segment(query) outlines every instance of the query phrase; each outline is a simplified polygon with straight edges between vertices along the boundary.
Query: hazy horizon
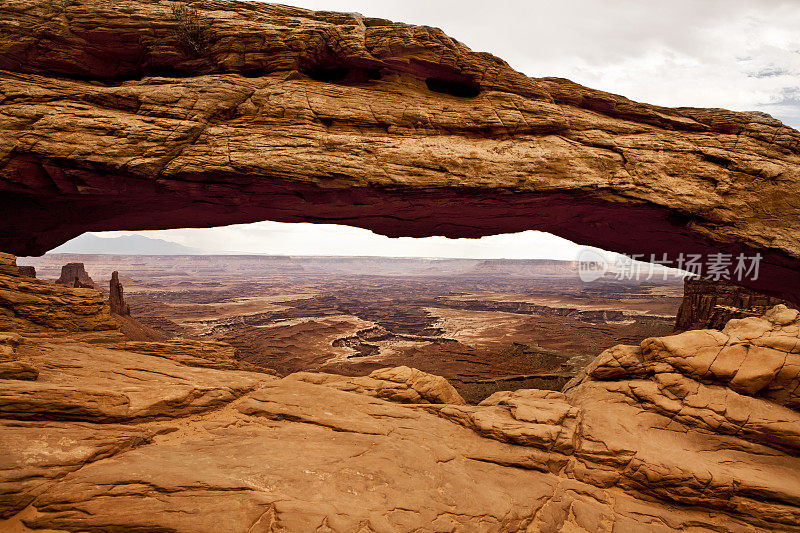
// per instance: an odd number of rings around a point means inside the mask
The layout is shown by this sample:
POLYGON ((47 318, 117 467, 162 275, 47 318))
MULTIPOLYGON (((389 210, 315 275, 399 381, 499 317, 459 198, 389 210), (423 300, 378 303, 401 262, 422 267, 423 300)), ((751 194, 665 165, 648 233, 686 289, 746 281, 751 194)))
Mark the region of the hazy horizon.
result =
MULTIPOLYGON (((77 237, 50 251, 46 254, 99 255, 249 255, 315 257, 361 257, 487 260, 491 259, 575 261, 581 251, 591 247, 581 246, 557 236, 533 230, 514 234, 502 234, 476 239, 450 239, 443 237, 411 238, 388 238, 364 229, 347 226, 303 223, 293 224, 266 221, 260 223, 200 229, 196 228, 165 230, 91 232, 77 237), (158 252, 166 244, 174 245, 193 253, 158 252), (131 237, 141 238, 138 245, 126 240, 131 237), (144 252, 137 246, 148 246, 151 251, 144 252), (252 250, 258 246, 269 246, 270 249, 252 250), (238 245, 252 249, 230 249, 238 245), (222 241, 228 249, 220 248, 222 241)), ((615 254, 606 252, 611 260, 615 254)))

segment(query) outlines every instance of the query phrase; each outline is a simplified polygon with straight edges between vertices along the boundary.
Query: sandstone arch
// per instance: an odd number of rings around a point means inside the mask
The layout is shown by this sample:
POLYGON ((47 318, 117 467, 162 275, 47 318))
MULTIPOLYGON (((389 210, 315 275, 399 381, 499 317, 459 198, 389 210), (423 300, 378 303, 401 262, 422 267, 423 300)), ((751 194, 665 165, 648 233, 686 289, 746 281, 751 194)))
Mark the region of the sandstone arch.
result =
POLYGON ((9 0, 0 5, 0 213, 0 249, 17 254, 39 254, 87 230, 198 227, 265 220, 343 223, 368 228, 387 235, 468 237, 538 228, 581 242, 628 253, 758 252, 764 256, 761 277, 749 286, 800 302, 800 133, 765 115, 712 109, 670 109, 638 103, 556 78, 527 78, 490 54, 474 53, 439 30, 356 16, 263 4, 205 1, 191 3, 201 24, 202 40, 187 43, 182 19, 167 4, 149 0, 111 2, 80 0, 62 5, 45 1, 9 0))

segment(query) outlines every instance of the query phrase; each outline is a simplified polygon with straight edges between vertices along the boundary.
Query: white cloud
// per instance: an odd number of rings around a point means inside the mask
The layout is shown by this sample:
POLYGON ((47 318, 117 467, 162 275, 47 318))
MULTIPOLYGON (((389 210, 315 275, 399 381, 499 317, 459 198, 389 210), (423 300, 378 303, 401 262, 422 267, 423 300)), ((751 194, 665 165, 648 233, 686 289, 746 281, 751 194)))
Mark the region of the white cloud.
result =
POLYGON ((257 253, 279 255, 318 255, 424 257, 533 259, 546 258, 574 260, 582 247, 563 238, 537 231, 526 231, 521 233, 496 235, 475 239, 451 239, 443 237, 413 238, 388 238, 364 229, 345 226, 306 223, 292 224, 267 221, 251 224, 246 224, 204 229, 183 229, 140 231, 119 231, 96 233, 98 237, 112 237, 136 234, 170 241, 213 253, 257 253))

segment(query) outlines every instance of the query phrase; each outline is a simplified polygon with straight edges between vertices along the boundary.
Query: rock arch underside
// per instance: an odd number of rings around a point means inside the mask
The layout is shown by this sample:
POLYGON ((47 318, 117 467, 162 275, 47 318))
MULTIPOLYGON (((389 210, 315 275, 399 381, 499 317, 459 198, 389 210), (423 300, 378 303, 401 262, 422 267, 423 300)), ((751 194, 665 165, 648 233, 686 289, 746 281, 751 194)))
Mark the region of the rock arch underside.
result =
POLYGON ((210 226, 266 220, 335 223, 364 227, 386 235, 472 237, 535 228, 622 253, 761 253, 761 276, 745 284, 789 302, 800 302, 800 133, 763 114, 646 105, 557 78, 528 78, 489 54, 475 53, 438 30, 352 14, 319 12, 268 4, 203 0, 184 5, 152 1, 6 0, 0 4, 0 214, 0 299, 0 531, 532 531, 800 531, 800 313, 781 304, 759 317, 730 320, 722 330, 695 330, 607 350, 561 391, 530 390, 496 393, 477 405, 467 405, 446 379, 408 368, 381 369, 361 378, 302 372, 283 377, 241 361, 225 343, 175 339, 159 342, 131 342, 118 329, 127 316, 118 275, 114 277, 115 315, 92 285, 47 283, 19 272, 13 255, 40 254, 85 231, 210 226))
POLYGON ((365 227, 386 235, 470 237, 532 229, 548 231, 582 243, 628 253, 762 253, 761 277, 750 286, 795 301, 800 300, 800 133, 763 114, 651 106, 554 78, 528 78, 489 54, 475 53, 437 29, 399 24, 354 14, 314 13, 294 8, 231 2, 193 2, 194 20, 175 13, 170 2, 42 2, 9 0, 0 7, 0 210, 14 214, 0 222, 0 249, 20 255, 42 253, 87 230, 201 227, 265 220, 327 222, 365 227))

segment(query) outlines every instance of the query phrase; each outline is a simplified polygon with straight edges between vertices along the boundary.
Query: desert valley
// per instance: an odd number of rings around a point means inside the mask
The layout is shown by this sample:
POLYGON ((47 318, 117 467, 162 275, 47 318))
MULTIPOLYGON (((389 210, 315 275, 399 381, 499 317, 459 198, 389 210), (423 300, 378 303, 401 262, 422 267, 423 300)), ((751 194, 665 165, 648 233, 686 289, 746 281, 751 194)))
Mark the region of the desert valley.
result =
POLYGON ((80 262, 99 289, 107 291, 111 271, 118 271, 133 318, 156 332, 133 332, 134 340, 158 340, 170 337, 223 341, 235 346, 245 361, 277 370, 281 374, 310 370, 361 376, 381 367, 406 365, 448 378, 464 397, 478 402, 495 391, 522 388, 544 388, 558 390, 606 348, 672 333, 683 294, 683 279, 672 274, 666 280, 659 270, 648 280, 617 280, 613 274, 592 283, 581 282, 576 262, 533 260, 401 259, 372 257, 166 256, 132 256, 51 254, 38 258, 22 258, 18 263, 34 266, 38 277, 54 281, 60 278, 63 265, 80 262))
MULTIPOLYGON (((539 54, 519 61, 542 78, 527 76, 491 53, 477 52, 440 29, 351 12, 357 0, 342 1, 343 12, 231 0, 3 0, 0 14, 0 533, 361 533, 800 532, 800 146, 796 28, 800 14, 793 2, 670 2, 576 2, 560 25, 553 22, 560 3, 458 4, 441 21, 473 21, 473 33, 539 54), (613 252, 650 261, 653 276, 622 276, 600 256, 613 252), (151 230, 182 236, 137 253, 131 246, 151 230), (615 73, 636 93, 661 105, 643 103, 611 92, 615 73), (565 63, 606 87, 600 91, 562 77, 565 63), (107 245, 87 254, 73 247, 78 239, 107 245), (216 247, 190 254, 189 236, 216 247)), ((426 2, 423 23, 444 5, 426 2)), ((412 17, 412 1, 391 5, 412 17)))

